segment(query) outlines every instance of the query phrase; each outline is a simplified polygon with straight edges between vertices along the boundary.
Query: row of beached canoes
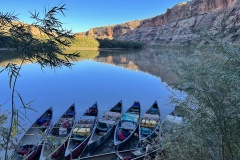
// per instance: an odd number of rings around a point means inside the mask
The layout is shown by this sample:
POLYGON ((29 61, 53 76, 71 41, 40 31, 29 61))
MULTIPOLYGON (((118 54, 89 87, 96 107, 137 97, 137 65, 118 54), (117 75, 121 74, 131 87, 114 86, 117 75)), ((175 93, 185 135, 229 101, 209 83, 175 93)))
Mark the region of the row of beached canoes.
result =
POLYGON ((103 113, 102 117, 98 118, 98 107, 97 102, 87 109, 79 120, 75 119, 76 115, 75 104, 72 104, 67 110, 59 119, 55 125, 52 124, 53 111, 51 107, 31 126, 20 141, 16 150, 15 151, 15 155, 16 159, 24 159, 33 160, 40 156, 40 160, 49 159, 57 159, 61 156, 67 159, 75 159, 80 158, 83 151, 88 152, 92 151, 98 147, 103 143, 114 133, 114 140, 115 150, 120 150, 138 130, 139 139, 140 141, 151 138, 151 135, 154 134, 160 123, 160 110, 156 101, 140 119, 141 111, 140 103, 136 101, 133 104, 123 115, 122 112, 122 101, 120 101, 107 112, 103 113))

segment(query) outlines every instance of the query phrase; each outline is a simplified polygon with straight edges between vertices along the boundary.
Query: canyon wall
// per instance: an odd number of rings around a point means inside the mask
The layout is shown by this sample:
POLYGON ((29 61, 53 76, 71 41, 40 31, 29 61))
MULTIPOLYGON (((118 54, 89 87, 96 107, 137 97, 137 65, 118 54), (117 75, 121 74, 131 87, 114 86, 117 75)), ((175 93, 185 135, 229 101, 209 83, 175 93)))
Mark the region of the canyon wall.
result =
POLYGON ((127 22, 127 23, 90 29, 88 32, 80 33, 77 34, 91 36, 99 38, 107 38, 121 40, 125 41, 125 40, 144 43, 148 45, 180 45, 197 44, 206 43, 206 35, 209 35, 215 39, 232 44, 240 45, 240 4, 239 0, 193 0, 186 3, 181 3, 166 11, 166 13, 149 19, 127 22))

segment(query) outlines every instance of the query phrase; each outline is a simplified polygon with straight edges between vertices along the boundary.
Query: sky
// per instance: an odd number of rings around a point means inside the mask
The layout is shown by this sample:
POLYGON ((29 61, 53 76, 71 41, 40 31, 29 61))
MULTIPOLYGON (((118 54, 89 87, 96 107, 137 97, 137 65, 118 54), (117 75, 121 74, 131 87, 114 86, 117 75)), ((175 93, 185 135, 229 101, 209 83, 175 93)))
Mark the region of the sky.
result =
POLYGON ((71 29, 74 33, 86 31, 92 28, 123 23, 134 20, 140 20, 156 16, 165 13, 166 9, 172 7, 180 2, 185 0, 0 0, 1 4, 0 8, 0 12, 6 13, 7 12, 13 12, 18 15, 20 21, 27 23, 32 23, 33 21, 30 17, 30 12, 36 12, 43 13, 44 7, 49 8, 57 5, 64 4, 66 5, 65 17, 60 17, 60 19, 64 24, 65 29, 71 29))

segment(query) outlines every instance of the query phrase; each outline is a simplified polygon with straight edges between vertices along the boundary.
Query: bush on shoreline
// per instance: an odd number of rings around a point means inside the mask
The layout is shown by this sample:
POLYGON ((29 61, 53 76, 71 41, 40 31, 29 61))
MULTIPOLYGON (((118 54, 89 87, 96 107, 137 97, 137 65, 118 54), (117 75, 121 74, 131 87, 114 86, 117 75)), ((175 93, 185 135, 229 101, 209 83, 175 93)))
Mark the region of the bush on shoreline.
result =
MULTIPOLYGON (((91 49, 92 48, 116 48, 135 49, 139 49, 143 48, 143 44, 135 42, 126 41, 122 41, 106 39, 97 39, 92 37, 86 36, 81 36, 77 35, 72 39, 70 41, 70 49, 71 47, 83 48, 87 48, 91 49)), ((4 48, 6 47, 10 47, 10 48, 15 45, 12 45, 18 43, 18 40, 9 36, 0 36, 0 47, 4 48)), ((44 37, 36 36, 37 38, 42 39, 44 37)))
POLYGON ((240 113, 239 101, 240 102, 239 90, 240 76, 239 78, 240 54, 239 50, 231 46, 220 44, 218 44, 212 53, 204 53, 200 51, 197 51, 182 62, 182 66, 178 71, 180 81, 176 84, 176 88, 184 92, 189 96, 184 100, 179 100, 178 103, 180 110, 178 113, 184 119, 185 125, 176 126, 164 134, 162 144, 168 159, 232 159, 240 159, 240 141, 239 137, 240 119, 239 117, 240 113))
POLYGON ((128 41, 120 41, 116 40, 104 39, 97 39, 100 45, 99 47, 102 48, 124 48, 139 49, 143 47, 144 46, 140 43, 128 41))

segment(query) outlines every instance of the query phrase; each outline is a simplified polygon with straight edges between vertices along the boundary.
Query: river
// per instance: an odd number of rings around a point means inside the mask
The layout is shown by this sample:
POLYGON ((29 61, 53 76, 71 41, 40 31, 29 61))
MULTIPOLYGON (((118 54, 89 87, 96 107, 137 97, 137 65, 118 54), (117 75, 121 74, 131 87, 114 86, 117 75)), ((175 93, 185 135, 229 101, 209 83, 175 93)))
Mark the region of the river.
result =
MULTIPOLYGON (((38 112, 30 110, 26 110, 26 116, 29 120, 26 119, 20 123, 27 129, 48 107, 52 106, 54 111, 53 118, 55 122, 72 103, 76 103, 77 117, 81 116, 87 107, 91 106, 94 102, 98 102, 100 113, 106 111, 120 100, 123 100, 123 111, 125 111, 131 106, 134 101, 140 101, 142 109, 142 114, 157 100, 161 111, 161 120, 173 110, 173 105, 169 96, 181 96, 180 92, 172 89, 170 84, 176 81, 177 77, 174 71, 174 63, 177 63, 174 58, 182 55, 187 56, 186 52, 176 49, 172 50, 164 49, 147 49, 135 51, 84 51, 82 54, 89 56, 83 56, 73 64, 72 68, 63 67, 55 69, 47 68, 42 69, 37 63, 24 64, 17 82, 16 90, 20 93, 24 101, 27 102, 33 101, 30 106, 38 112)), ((11 102, 10 104, 11 91, 9 88, 9 77, 6 71, 0 74, 0 103, 2 106, 2 111, 10 110, 11 102)), ((0 62, 1 67, 14 60, 5 60, 0 62)), ((15 97, 17 101, 17 108, 21 107, 18 97, 15 97)), ((18 60, 14 59, 15 63, 18 60)), ((21 109, 22 113, 25 110, 21 109)))

